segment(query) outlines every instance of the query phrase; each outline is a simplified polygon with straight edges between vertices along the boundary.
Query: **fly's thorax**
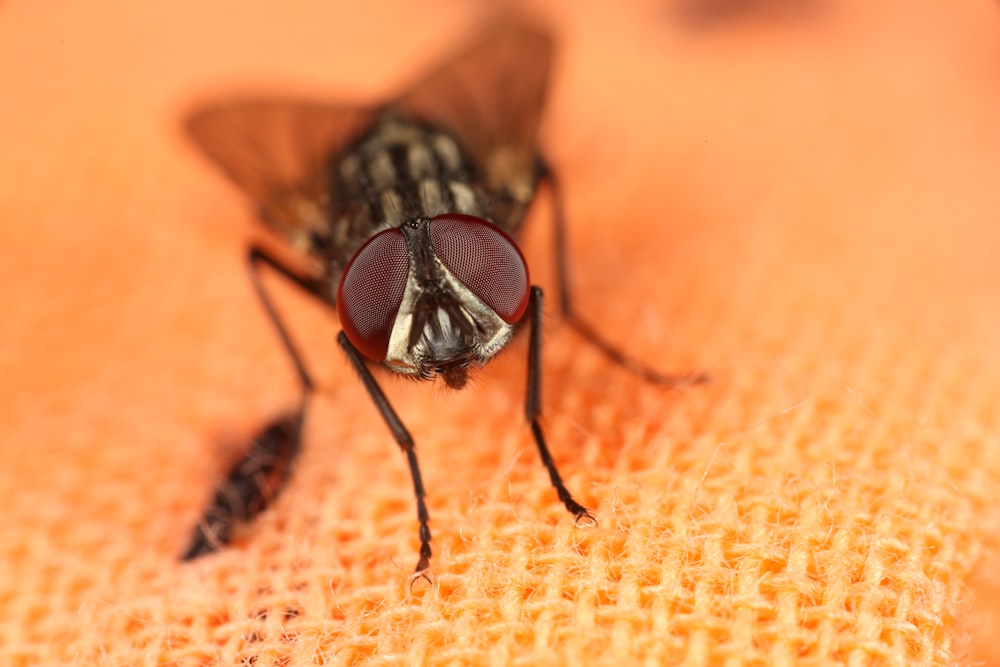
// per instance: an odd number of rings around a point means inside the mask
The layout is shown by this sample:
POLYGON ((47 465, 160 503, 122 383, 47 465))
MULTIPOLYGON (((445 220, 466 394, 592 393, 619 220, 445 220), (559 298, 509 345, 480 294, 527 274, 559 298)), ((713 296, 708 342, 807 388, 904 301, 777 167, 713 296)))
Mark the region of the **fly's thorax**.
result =
POLYGON ((476 175, 471 159, 456 139, 443 129, 429 127, 386 111, 379 115, 371 129, 356 143, 337 159, 333 173, 336 180, 335 189, 344 201, 358 202, 354 215, 362 214, 367 220, 369 236, 381 228, 398 227, 408 220, 431 218, 451 211, 488 218, 486 197, 475 179, 476 175))
POLYGON ((389 111, 383 111, 362 137, 332 159, 328 172, 337 205, 331 212, 330 238, 325 255, 328 275, 335 293, 343 271, 363 244, 384 230, 401 227, 408 220, 431 218, 450 212, 461 213, 488 219, 494 218, 489 208, 489 200, 476 182, 477 170, 459 142, 446 131, 401 118, 389 111))

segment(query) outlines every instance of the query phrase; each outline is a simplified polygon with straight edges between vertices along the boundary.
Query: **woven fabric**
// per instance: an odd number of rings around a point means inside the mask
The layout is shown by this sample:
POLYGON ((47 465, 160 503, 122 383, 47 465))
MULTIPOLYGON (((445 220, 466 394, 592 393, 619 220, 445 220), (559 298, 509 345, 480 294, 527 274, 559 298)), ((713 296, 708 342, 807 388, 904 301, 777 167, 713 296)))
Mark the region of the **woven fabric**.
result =
MULTIPOLYGON (((291 8, 263 3, 167 3, 5 3, 0 12, 0 387, 0 665, 552 665, 941 665, 1000 662, 992 634, 1000 619, 1000 571, 999 310, 1000 36, 994 3, 810 2, 795 12, 739 11, 692 24, 663 3, 635 3, 628 10, 569 3, 543 6, 563 38, 543 139, 566 187, 576 299, 591 323, 634 355, 666 370, 707 370, 710 384, 675 390, 650 385, 612 365, 553 317, 545 331, 545 429, 566 483, 599 518, 596 528, 577 528, 555 497, 522 419, 526 347, 520 339, 461 392, 383 377, 384 385, 419 444, 433 529, 432 585, 409 580, 417 555, 416 518, 406 465, 335 344, 336 317, 269 279, 322 388, 310 407, 302 457, 285 494, 226 551, 186 565, 177 558, 213 487, 249 436, 296 401, 295 380, 247 280, 242 248, 256 232, 243 200, 182 141, 176 125, 184 109, 224 86, 384 96, 442 56, 472 23, 469 3, 319 3, 291 8)), ((551 288, 547 205, 533 209, 524 246, 534 279, 551 288)))

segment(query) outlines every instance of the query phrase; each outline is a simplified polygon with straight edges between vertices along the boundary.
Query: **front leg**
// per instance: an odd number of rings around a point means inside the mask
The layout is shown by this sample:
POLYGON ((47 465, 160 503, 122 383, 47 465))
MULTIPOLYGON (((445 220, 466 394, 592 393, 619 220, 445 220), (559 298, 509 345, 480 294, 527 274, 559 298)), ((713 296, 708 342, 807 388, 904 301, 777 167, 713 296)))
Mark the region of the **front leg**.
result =
POLYGON ((526 417, 531 426, 532 432, 543 463, 547 470, 552 484, 567 510, 574 515, 576 525, 597 525, 596 519, 585 507, 575 500, 565 485, 547 446, 539 420, 541 415, 541 366, 540 359, 542 342, 543 294, 540 287, 531 286, 529 313, 531 319, 528 360, 528 376, 526 396, 526 417))
POLYGON ((338 342, 343 349, 397 443, 406 456, 413 484, 416 499, 419 530, 420 547, 418 564, 415 569, 415 574, 429 581, 426 571, 429 567, 429 560, 432 554, 430 543, 432 538, 429 526, 429 514, 425 500, 426 494, 418 464, 413 438, 405 427, 376 381, 363 357, 350 341, 344 331, 338 334, 338 342))

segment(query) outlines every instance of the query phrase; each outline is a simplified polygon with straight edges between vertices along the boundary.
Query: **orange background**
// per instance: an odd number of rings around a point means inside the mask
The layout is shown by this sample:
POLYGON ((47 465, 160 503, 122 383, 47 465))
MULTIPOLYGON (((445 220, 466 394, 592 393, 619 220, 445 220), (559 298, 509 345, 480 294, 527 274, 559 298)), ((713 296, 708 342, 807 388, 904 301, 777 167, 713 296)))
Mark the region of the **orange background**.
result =
MULTIPOLYGON (((697 25, 679 19, 675 3, 540 3, 531 10, 552 23, 561 47, 542 140, 566 187, 576 299, 607 336, 665 370, 709 370, 711 385, 677 392, 650 386, 612 366, 553 319, 546 331, 545 423, 552 448, 571 489, 599 515, 598 529, 577 530, 554 498, 522 418, 525 344, 519 340, 464 392, 387 379, 384 385, 419 443, 434 531, 433 587, 409 587, 417 531, 405 463, 335 345, 336 319, 284 287, 275 288, 324 390, 312 407, 300 464, 284 496, 226 552, 184 566, 175 560, 214 484, 251 433, 295 400, 293 375, 247 282, 243 253, 256 228, 242 198, 179 136, 178 120, 194 103, 230 91, 306 92, 365 101, 383 99, 468 38, 478 8, 468 3, 88 2, 41 2, 0 4, 0 550, 0 664, 233 664, 253 655, 257 665, 326 663, 662 664, 911 664, 1000 663, 991 634, 1000 617, 998 388, 1000 313, 1000 8, 994 2, 774 2, 697 25)), ((535 274, 548 286, 548 206, 534 209, 525 248, 535 274)))

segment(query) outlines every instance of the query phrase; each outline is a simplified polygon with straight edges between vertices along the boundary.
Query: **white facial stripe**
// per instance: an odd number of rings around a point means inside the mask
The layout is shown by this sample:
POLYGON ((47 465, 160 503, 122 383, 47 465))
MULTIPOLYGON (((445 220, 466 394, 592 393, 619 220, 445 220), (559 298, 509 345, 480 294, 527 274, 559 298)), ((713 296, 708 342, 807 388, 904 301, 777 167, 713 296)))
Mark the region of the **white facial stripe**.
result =
POLYGON ((470 361, 484 363, 502 349, 514 332, 514 326, 507 323, 436 260, 450 290, 471 322, 475 323, 478 334, 477 339, 467 348, 462 340, 460 330, 455 327, 447 313, 439 309, 436 316, 440 325, 440 334, 435 334, 434 328, 428 323, 414 347, 409 350, 410 331, 413 325, 413 313, 418 293, 413 266, 408 278, 402 301, 392 328, 385 363, 393 371, 404 374, 417 374, 421 368, 427 365, 433 366, 435 361, 449 361, 462 353, 467 353, 470 361))

